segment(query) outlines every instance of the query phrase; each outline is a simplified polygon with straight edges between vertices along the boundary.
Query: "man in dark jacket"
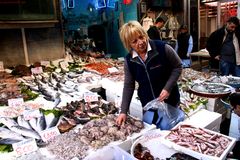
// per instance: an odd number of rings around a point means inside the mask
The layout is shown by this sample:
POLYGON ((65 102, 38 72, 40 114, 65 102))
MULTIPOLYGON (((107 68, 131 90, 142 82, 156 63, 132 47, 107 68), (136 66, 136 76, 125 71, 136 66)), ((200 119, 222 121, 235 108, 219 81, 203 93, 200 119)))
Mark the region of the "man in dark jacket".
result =
POLYGON ((215 64, 215 68, 217 63, 219 62, 219 67, 221 75, 227 75, 231 74, 234 76, 240 76, 240 52, 239 48, 240 44, 240 36, 238 26, 239 28, 239 19, 236 17, 230 17, 225 26, 219 29, 212 33, 208 39, 206 48, 207 48, 211 57, 211 62, 215 64))
POLYGON ((165 22, 165 21, 162 17, 158 17, 155 22, 154 25, 149 28, 147 32, 150 39, 155 40, 161 40, 161 38, 159 30, 160 29, 164 26, 165 22))

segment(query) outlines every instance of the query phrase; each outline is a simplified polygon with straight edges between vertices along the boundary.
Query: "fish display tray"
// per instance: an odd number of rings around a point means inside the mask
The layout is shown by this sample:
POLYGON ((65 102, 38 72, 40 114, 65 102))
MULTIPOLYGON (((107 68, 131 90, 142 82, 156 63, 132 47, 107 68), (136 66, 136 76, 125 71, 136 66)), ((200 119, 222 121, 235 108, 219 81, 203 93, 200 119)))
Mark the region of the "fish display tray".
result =
POLYGON ((228 80, 227 84, 235 88, 240 88, 240 77, 230 76, 226 77, 228 78, 228 80))
POLYGON ((160 129, 156 129, 149 132, 148 132, 137 139, 133 144, 130 151, 131 151, 131 155, 134 156, 134 152, 136 145, 140 143, 142 145, 145 147, 147 147, 151 154, 152 156, 153 154, 154 158, 165 159, 171 157, 171 155, 172 155, 177 152, 176 150, 169 148, 162 143, 162 138, 168 134, 170 132, 168 131, 161 131, 160 129))
POLYGON ((232 91, 234 89, 230 86, 225 84, 219 83, 208 83, 204 82, 206 83, 196 83, 190 86, 189 88, 192 93, 197 95, 200 96, 210 98, 220 98, 228 96, 232 91), (210 87, 215 90, 217 90, 217 89, 213 87, 216 86, 225 88, 224 90, 220 90, 215 92, 207 92, 208 88, 204 88, 207 90, 197 90, 196 87, 210 87))
POLYGON ((209 79, 208 78, 208 82, 217 83, 223 83, 231 86, 235 88, 240 88, 240 77, 233 76, 229 75, 231 76, 214 76, 209 79))
MULTIPOLYGON (((186 154, 190 155, 196 158, 204 160, 225 160, 227 155, 233 148, 236 142, 236 139, 228 136, 226 136, 217 132, 212 131, 207 129, 201 128, 201 129, 206 131, 210 133, 217 134, 227 138, 231 140, 227 147, 221 155, 220 157, 212 156, 208 155, 192 150, 189 148, 181 146, 165 138, 170 134, 170 133, 166 135, 163 139, 162 143, 169 147, 170 148, 174 149, 180 152, 182 152, 186 154)), ((181 125, 186 125, 186 123, 181 122, 173 128, 173 130, 177 128, 181 125)), ((193 127, 198 128, 200 127, 196 127, 191 125, 193 127)))
POLYGON ((115 141, 108 144, 109 146, 114 145, 115 145, 126 151, 129 151, 130 150, 133 143, 133 142, 141 136, 157 128, 156 127, 156 126, 152 124, 153 125, 148 124, 144 122, 143 121, 144 125, 144 128, 138 133, 133 133, 130 137, 129 135, 125 141, 115 141))

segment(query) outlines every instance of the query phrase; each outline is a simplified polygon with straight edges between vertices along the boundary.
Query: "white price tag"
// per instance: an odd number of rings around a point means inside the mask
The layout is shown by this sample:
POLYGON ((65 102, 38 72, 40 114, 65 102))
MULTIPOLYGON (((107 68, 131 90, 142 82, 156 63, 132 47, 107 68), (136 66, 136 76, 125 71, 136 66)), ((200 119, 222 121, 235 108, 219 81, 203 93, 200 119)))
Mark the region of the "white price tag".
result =
POLYGON ((60 64, 61 68, 66 69, 68 69, 66 68, 70 65, 66 62, 64 61, 62 62, 60 62, 60 64))
POLYGON ((49 128, 41 132, 40 135, 43 141, 46 142, 52 139, 58 135, 60 135, 60 133, 57 127, 51 127, 53 128, 49 128))
POLYGON ((41 65, 44 66, 50 66, 50 61, 41 61, 41 65))
POLYGON ((99 97, 97 94, 93 93, 86 92, 85 94, 84 92, 84 98, 85 102, 93 102, 98 101, 98 97, 99 97))
POLYGON ((39 74, 43 73, 43 71, 42 67, 34 67, 36 68, 31 68, 32 75, 33 74, 39 74))
POLYGON ((8 107, 0 107, 0 117, 6 117, 10 118, 17 117, 19 115, 21 114, 19 113, 17 113, 15 109, 14 111, 14 108, 8 107))
POLYGON ((110 67, 112 68, 108 68, 108 71, 111 73, 115 73, 120 71, 115 67, 110 67))
POLYGON ((36 141, 33 139, 28 139, 17 143, 15 143, 11 146, 13 146, 13 150, 16 152, 17 156, 21 156, 25 154, 28 154, 37 150, 38 148, 36 144, 36 141))
POLYGON ((3 61, 0 61, 0 71, 4 71, 4 65, 3 61))
POLYGON ((30 120, 34 118, 38 118, 41 117, 41 114, 39 110, 25 110, 23 114, 24 119, 26 120, 30 120))
POLYGON ((24 103, 24 102, 23 98, 18 98, 14 99, 8 99, 8 106, 11 107, 17 108, 18 107, 22 107, 24 103))
POLYGON ((44 107, 44 104, 36 103, 26 102, 28 103, 25 103, 26 108, 29 109, 39 109, 44 107))

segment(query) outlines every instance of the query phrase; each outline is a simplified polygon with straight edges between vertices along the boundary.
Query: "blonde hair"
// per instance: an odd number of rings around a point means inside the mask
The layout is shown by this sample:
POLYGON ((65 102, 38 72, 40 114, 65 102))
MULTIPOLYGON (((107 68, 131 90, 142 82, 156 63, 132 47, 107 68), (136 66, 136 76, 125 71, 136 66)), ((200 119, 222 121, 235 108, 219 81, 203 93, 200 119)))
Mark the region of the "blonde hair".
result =
POLYGON ((149 39, 147 34, 141 25, 138 21, 129 21, 129 22, 124 24, 119 30, 119 32, 120 38, 125 48, 126 48, 130 53, 131 49, 130 43, 132 39, 138 35, 145 37, 148 40, 149 39))

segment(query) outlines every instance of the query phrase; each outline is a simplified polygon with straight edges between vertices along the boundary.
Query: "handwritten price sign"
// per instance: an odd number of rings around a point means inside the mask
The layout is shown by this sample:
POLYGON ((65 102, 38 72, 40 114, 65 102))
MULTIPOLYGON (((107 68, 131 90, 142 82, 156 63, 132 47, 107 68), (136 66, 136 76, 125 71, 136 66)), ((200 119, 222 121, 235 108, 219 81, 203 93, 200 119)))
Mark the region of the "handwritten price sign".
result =
POLYGON ((26 108, 29 109, 37 109, 45 107, 44 106, 44 104, 36 103, 26 102, 28 103, 25 103, 26 108))
POLYGON ((31 68, 32 75, 33 74, 39 74, 43 73, 43 71, 42 67, 34 67, 36 68, 31 68))
POLYGON ((0 63, 0 71, 4 71, 4 64, 1 60, 0 63))
POLYGON ((14 107, 15 108, 23 106, 24 102, 23 98, 17 98, 15 99, 8 99, 8 106, 10 107, 14 107))
POLYGON ((12 146, 14 151, 16 152, 17 156, 21 156, 25 154, 28 154, 37 150, 38 148, 34 139, 29 139, 27 140, 16 143, 15 142, 12 146))
POLYGON ((9 107, 5 108, 6 107, 0 107, 0 117, 7 117, 12 118, 17 117, 23 113, 23 110, 17 110, 14 108, 9 107))
POLYGON ((68 68, 69 64, 67 62, 63 61, 64 62, 60 62, 60 64, 61 68, 66 69, 68 68))
POLYGON ((108 68, 108 71, 111 73, 116 73, 120 71, 115 67, 111 67, 113 68, 108 68))
POLYGON ((98 95, 93 93, 86 92, 85 94, 84 92, 84 98, 85 102, 93 102, 98 101, 98 95))
POLYGON ((58 135, 60 135, 60 133, 57 127, 53 127, 48 129, 47 129, 41 132, 40 135, 43 141, 46 142, 52 139, 58 135))
POLYGON ((41 65, 44 66, 50 66, 50 61, 41 61, 41 65))

